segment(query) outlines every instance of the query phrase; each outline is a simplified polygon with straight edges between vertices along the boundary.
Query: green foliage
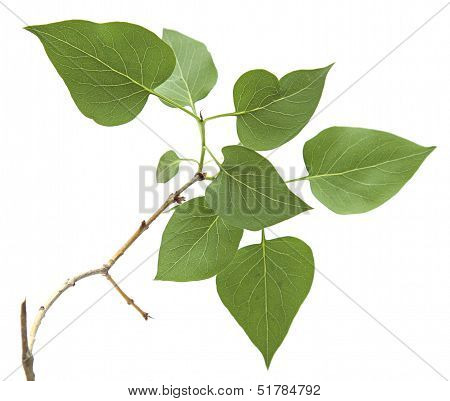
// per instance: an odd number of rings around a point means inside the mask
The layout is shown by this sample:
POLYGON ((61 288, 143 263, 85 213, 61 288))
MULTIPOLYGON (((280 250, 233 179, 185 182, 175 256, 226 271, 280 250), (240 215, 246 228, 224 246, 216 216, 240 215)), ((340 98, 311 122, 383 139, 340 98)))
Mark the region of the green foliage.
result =
POLYGON ((217 70, 209 52, 204 44, 195 40, 176 31, 164 29, 163 36, 163 40, 170 45, 174 52, 177 60, 176 66, 170 78, 157 88, 157 92, 162 94, 171 99, 181 106, 190 106, 194 111, 196 102, 206 97, 216 83, 217 79, 217 70))
POLYGON ((224 156, 224 161, 221 166, 219 175, 207 189, 205 197, 209 206, 228 223, 235 226, 251 230, 258 230, 273 225, 310 209, 308 205, 290 191, 276 170, 269 161, 253 150, 240 146, 228 146, 222 149, 224 156))
POLYGON ((279 80, 271 73, 265 70, 255 70, 247 72, 240 77, 234 87, 234 102, 236 110, 238 135, 243 145, 256 150, 270 150, 278 147, 295 137, 303 128, 311 118, 319 102, 330 65, 324 68, 312 70, 300 70, 289 73, 279 80))
POLYGON ((171 179, 178 173, 181 160, 173 150, 169 150, 161 156, 157 168, 156 172, 157 182, 160 183, 166 183, 171 179))
POLYGON ((128 122, 136 117, 143 108, 150 92, 170 76, 175 66, 175 58, 170 47, 153 33, 137 25, 120 22, 100 24, 84 21, 72 20, 44 25, 27 27, 26 29, 35 34, 41 41, 50 60, 66 84, 76 104, 82 113, 102 125, 113 126, 128 122))
MULTIPOLYGON (((191 281, 207 279, 217 275, 217 289, 221 300, 263 355, 267 366, 285 337, 294 318, 310 289, 314 273, 312 250, 301 240, 289 236, 266 241, 262 230, 262 243, 238 249, 244 230, 260 230, 293 217, 311 208, 289 189, 273 165, 256 151, 274 149, 293 139, 310 120, 320 100, 326 77, 331 67, 294 71, 279 79, 268 71, 259 69, 247 72, 240 77, 233 88, 235 111, 204 118, 196 112, 195 103, 207 96, 217 81, 217 71, 206 45, 175 31, 164 29, 163 40, 145 28, 122 22, 99 24, 86 21, 65 21, 56 23, 25 28, 40 38, 50 60, 66 84, 77 106, 84 115, 103 125, 118 125, 133 120, 143 108, 149 95, 157 96, 166 105, 180 109, 195 119, 200 131, 201 149, 199 160, 180 159, 174 151, 167 151, 160 159, 157 170, 157 182, 165 183, 177 174, 181 160, 197 162, 199 174, 203 171, 205 154, 208 150, 220 171, 207 188, 204 197, 195 198, 177 207, 162 236, 156 280, 191 281), (220 163, 206 145, 206 123, 210 120, 230 116, 237 117, 237 133, 243 146, 227 146, 223 148, 224 162, 220 163)), ((389 133, 360 128, 333 127, 323 131, 304 145, 304 158, 309 175, 289 181, 308 180, 316 198, 335 213, 345 214, 366 212, 382 204, 395 195, 417 170, 435 147, 423 147, 389 133)))
POLYGON ((261 244, 251 245, 240 249, 233 261, 226 269, 217 276, 217 290, 222 301, 239 324, 243 328, 250 339, 263 355, 268 368, 274 354, 283 341, 296 314, 308 294, 312 284, 314 273, 314 264, 312 252, 308 245, 296 238, 288 237, 267 240, 263 237, 261 244))
POLYGON ((164 232, 159 253, 157 280, 188 281, 207 279, 214 276, 224 268, 233 258, 237 250, 244 230, 226 224, 221 217, 215 215, 213 211, 206 206, 203 197, 197 197, 177 207, 164 232))
POLYGON ((306 179, 310 182, 312 191, 319 201, 336 213, 343 214, 361 213, 369 211, 381 205, 397 193, 414 174, 428 155, 433 151, 435 147, 423 147, 407 140, 389 133, 361 128, 333 127, 323 131, 304 145, 304 158, 309 175, 306 179))

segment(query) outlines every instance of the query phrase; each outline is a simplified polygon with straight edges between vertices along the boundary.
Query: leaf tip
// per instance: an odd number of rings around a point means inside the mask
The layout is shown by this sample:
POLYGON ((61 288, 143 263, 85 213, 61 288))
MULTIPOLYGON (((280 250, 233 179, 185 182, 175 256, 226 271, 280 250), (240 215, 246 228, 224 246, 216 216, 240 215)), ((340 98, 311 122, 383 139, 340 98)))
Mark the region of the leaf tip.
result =
POLYGON ((267 370, 269 370, 272 359, 272 356, 268 356, 264 355, 265 365, 267 370))
POLYGON ((334 65, 336 63, 334 62, 333 62, 322 69, 326 71, 326 74, 328 74, 328 73, 334 65))
POLYGON ((428 146, 430 147, 426 147, 426 151, 427 151, 425 158, 427 158, 436 148, 436 146, 428 146))
POLYGON ((161 277, 161 276, 158 272, 154 278, 154 281, 164 281, 161 277))

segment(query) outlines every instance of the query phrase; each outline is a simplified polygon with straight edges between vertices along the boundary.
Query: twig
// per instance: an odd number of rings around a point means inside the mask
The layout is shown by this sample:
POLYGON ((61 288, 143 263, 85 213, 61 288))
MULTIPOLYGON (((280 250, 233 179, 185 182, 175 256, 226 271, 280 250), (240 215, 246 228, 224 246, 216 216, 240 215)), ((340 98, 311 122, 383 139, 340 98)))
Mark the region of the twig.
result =
POLYGON ((126 295, 112 278, 109 274, 109 270, 134 242, 146 231, 153 221, 167 209, 172 203, 180 203, 183 199, 180 195, 193 184, 206 178, 206 173, 198 172, 189 181, 176 191, 170 195, 160 207, 147 220, 142 222, 136 231, 102 267, 82 273, 67 280, 49 299, 46 304, 41 306, 36 316, 27 341, 26 310, 26 305, 25 300, 22 306, 21 313, 22 335, 22 355, 23 366, 28 380, 34 380, 33 361, 33 357, 32 353, 38 330, 47 312, 59 297, 68 289, 74 286, 79 281, 85 278, 100 274, 105 276, 114 286, 124 299, 138 311, 146 319, 150 316, 138 307, 131 298, 126 295))
POLYGON ((134 300, 127 295, 119 286, 115 280, 113 279, 109 273, 106 273, 105 276, 111 283, 114 287, 125 300, 126 301, 128 305, 130 305, 138 311, 142 316, 146 321, 150 317, 148 313, 143 311, 139 306, 135 304, 134 300))
POLYGON ((125 252, 136 240, 138 238, 145 232, 153 221, 161 214, 173 203, 179 203, 181 193, 182 193, 192 185, 198 181, 203 181, 206 177, 206 173, 199 172, 194 175, 192 179, 185 184, 179 189, 170 195, 166 200, 154 214, 148 218, 148 220, 142 222, 137 230, 125 243, 111 258, 107 263, 102 266, 104 270, 103 274, 108 273, 110 269, 125 252))
POLYGON ((26 377, 27 381, 35 381, 35 376, 33 368, 33 364, 34 360, 32 353, 29 349, 27 335, 27 317, 26 300, 24 300, 21 305, 21 315, 20 313, 21 321, 21 328, 22 350, 22 365, 25 372, 26 377))
POLYGON ((103 268, 86 271, 65 281, 63 285, 53 293, 46 303, 40 307, 33 323, 30 330, 29 339, 29 347, 30 351, 32 353, 37 333, 43 319, 50 308, 63 293, 70 288, 75 286, 77 282, 85 278, 95 275, 103 273, 103 268))

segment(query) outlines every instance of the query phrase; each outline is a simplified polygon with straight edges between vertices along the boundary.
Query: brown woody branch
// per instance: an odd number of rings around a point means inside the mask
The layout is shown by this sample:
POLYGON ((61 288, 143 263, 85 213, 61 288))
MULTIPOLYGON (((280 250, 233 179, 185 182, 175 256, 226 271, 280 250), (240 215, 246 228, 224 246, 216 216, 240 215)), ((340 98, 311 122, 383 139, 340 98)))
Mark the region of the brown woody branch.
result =
POLYGON ((111 282, 115 288, 128 304, 132 306, 147 320, 149 315, 140 308, 135 303, 118 285, 108 272, 116 262, 126 251, 170 205, 174 203, 181 203, 184 199, 180 195, 193 184, 206 178, 206 173, 198 172, 189 181, 176 191, 169 196, 160 207, 148 219, 143 221, 135 232, 103 266, 99 268, 90 270, 68 279, 49 299, 46 304, 40 307, 30 331, 29 338, 27 335, 27 322, 26 301, 22 302, 21 315, 22 355, 22 364, 28 381, 33 381, 35 378, 33 367, 33 355, 32 353, 38 330, 48 310, 65 291, 74 286, 79 281, 85 278, 100 274, 105 276, 107 280, 111 282))
POLYGON ((26 300, 24 300, 21 305, 21 315, 20 313, 21 321, 21 329, 22 351, 22 365, 25 372, 26 377, 27 381, 35 381, 35 376, 33 366, 34 359, 28 345, 27 330, 27 317, 26 300))
POLYGON ((124 298, 128 305, 130 305, 138 311, 146 321, 149 317, 151 317, 148 313, 143 311, 134 301, 134 300, 127 295, 119 286, 115 280, 113 279, 109 273, 105 273, 105 276, 108 281, 110 281, 113 286, 123 298, 124 298))

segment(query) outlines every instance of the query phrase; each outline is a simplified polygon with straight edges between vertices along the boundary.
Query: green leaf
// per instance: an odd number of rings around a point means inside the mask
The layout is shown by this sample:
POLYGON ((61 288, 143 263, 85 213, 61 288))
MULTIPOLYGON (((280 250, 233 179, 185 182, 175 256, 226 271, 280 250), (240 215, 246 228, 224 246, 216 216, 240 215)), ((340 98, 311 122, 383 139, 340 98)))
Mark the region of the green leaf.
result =
POLYGON ((268 150, 276 148, 294 138, 308 122, 312 116, 319 102, 330 65, 324 68, 312 70, 300 70, 289 73, 279 80, 271 73, 265 70, 253 70, 244 74, 239 78, 234 87, 234 102, 236 110, 238 135, 243 145, 256 150, 268 150))
POLYGON ((296 314, 308 294, 312 284, 314 273, 314 264, 312 252, 308 245, 296 238, 290 237, 285 237, 272 240, 263 240, 261 244, 252 245, 239 249, 231 264, 217 276, 216 282, 219 295, 223 303, 246 333, 250 339, 263 355, 267 366, 271 364, 272 357, 283 341, 296 314))
POLYGON ((171 179, 178 173, 181 160, 173 150, 169 150, 161 156, 157 168, 156 172, 157 182, 160 183, 166 183, 171 179))
POLYGON ((310 182, 312 191, 316 198, 335 213, 344 214, 350 214, 367 212, 381 205, 397 193, 413 175, 428 155, 433 151, 436 147, 424 147, 392 134, 385 132, 361 128, 333 127, 324 130, 305 144, 303 153, 309 176, 305 178, 310 182))
POLYGON ((66 84, 77 106, 84 115, 102 125, 113 126, 129 122, 137 116, 143 108, 150 93, 170 76, 175 66, 175 59, 172 49, 153 33, 142 27, 124 22, 114 22, 101 24, 78 20, 71 20, 46 25, 30 26, 26 28, 40 39, 50 60, 66 84))
POLYGON ((242 146, 234 145, 222 148, 224 159, 219 175, 207 188, 205 198, 208 205, 230 225, 251 230, 258 230, 273 225, 310 209, 308 205, 290 191, 276 170, 268 160, 254 151, 242 146))
POLYGON ((183 106, 189 105, 195 111, 195 102, 205 98, 215 85, 217 80, 217 71, 211 56, 205 45, 200 42, 173 30, 164 29, 163 36, 163 40, 171 46, 175 54, 177 62, 175 69, 170 78, 157 88, 157 92, 162 94, 183 106))
POLYGON ((244 230, 230 226, 225 223, 222 218, 216 215, 205 204, 203 196, 191 200, 177 207, 163 234, 161 246, 159 253, 157 280, 178 281, 190 281, 207 279, 215 275, 224 268, 233 258, 237 250, 244 230))

